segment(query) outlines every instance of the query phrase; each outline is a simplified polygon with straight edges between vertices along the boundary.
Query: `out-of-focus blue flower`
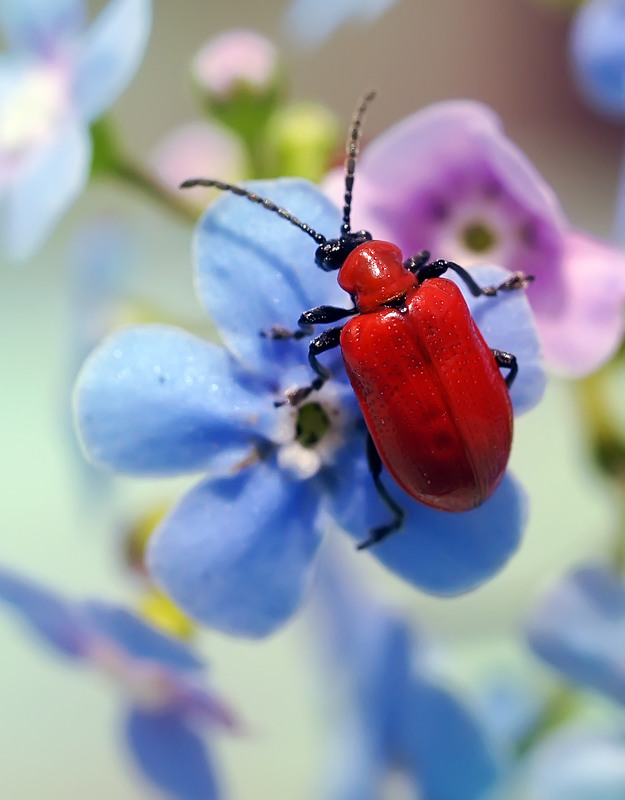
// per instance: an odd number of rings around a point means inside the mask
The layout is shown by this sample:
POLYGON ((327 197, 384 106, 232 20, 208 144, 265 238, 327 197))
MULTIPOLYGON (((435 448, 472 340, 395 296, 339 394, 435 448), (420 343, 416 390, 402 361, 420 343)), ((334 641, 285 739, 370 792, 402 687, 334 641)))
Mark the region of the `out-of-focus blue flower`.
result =
POLYGON ((358 20, 367 23, 373 22, 398 0, 325 0, 321 3, 314 0, 292 0, 285 18, 285 23, 288 33, 295 38, 298 44, 311 48, 318 47, 342 25, 352 20, 358 20))
POLYGON ((407 788, 405 796, 434 800, 478 800, 486 797, 498 778, 498 765, 487 736, 471 713, 453 693, 442 685, 428 664, 428 643, 414 632, 398 615, 386 609, 356 586, 344 565, 324 552, 321 557, 317 590, 314 594, 319 632, 327 645, 330 671, 323 683, 335 689, 330 695, 334 716, 335 735, 330 736, 329 762, 326 766, 324 796, 331 800, 380 800, 387 795, 383 789, 392 781, 407 788))
MULTIPOLYGON (((338 352, 326 354, 334 377, 300 406, 276 405, 288 390, 311 383, 306 341, 279 341, 259 335, 273 327, 292 329, 301 311, 320 305, 350 303, 334 279, 314 266, 315 242, 274 213, 226 193, 208 208, 198 227, 195 243, 198 288, 202 302, 217 326, 225 347, 210 344, 166 325, 133 327, 115 334, 91 355, 78 378, 75 394, 76 421, 87 455, 99 465, 131 474, 158 476, 204 471, 209 477, 189 492, 165 519, 149 544, 148 564, 157 580, 181 608, 200 621, 232 633, 253 636, 268 634, 293 614, 308 584, 328 515, 353 536, 363 541, 372 527, 388 522, 389 514, 375 493, 365 457, 365 427, 338 352)), ((370 549, 372 554, 403 578, 431 593, 450 594, 470 590, 499 570, 517 546, 527 517, 524 494, 508 474, 493 496, 478 509, 453 515, 421 506, 391 484, 389 488, 407 512, 402 530, 370 549)), ((536 404, 545 385, 530 310, 521 291, 494 298, 466 298, 489 345, 515 353, 522 368, 510 394, 518 411, 536 404)), ((253 188, 327 235, 339 230, 339 213, 311 183, 289 179, 255 184, 253 188)), ((487 267, 475 276, 485 285, 497 283, 508 273, 487 267)))
MULTIPOLYGON (((428 249, 434 258, 446 258, 468 267, 487 262, 537 277, 527 291, 547 361, 554 369, 574 377, 591 372, 612 355, 620 343, 625 327, 625 252, 570 229, 557 198, 522 152, 502 133, 500 119, 488 108, 472 101, 452 101, 432 105, 398 123, 363 150, 357 169, 352 218, 354 227, 370 230, 374 237, 396 242, 405 253, 428 249)), ((340 203, 343 193, 342 176, 338 170, 325 183, 329 197, 340 203)))
POLYGON ((5 568, 0 568, 0 600, 13 608, 37 635, 56 651, 69 658, 88 665, 116 682, 129 701, 125 730, 130 750, 145 775, 167 794, 179 800, 209 800, 220 797, 216 774, 200 732, 211 732, 221 728, 237 730, 238 722, 225 704, 203 682, 203 665, 186 646, 159 633, 122 608, 99 602, 69 601, 5 568))
POLYGON ((625 796, 625 731, 616 727, 608 728, 570 726, 558 731, 538 745, 529 757, 517 779, 517 793, 513 793, 510 787, 496 797, 505 800, 520 798, 534 800, 623 800, 625 796))
POLYGON ((545 696, 538 688, 507 669, 486 677, 484 683, 479 688, 473 705, 490 737, 496 744, 498 751, 510 758, 515 754, 520 742, 537 726, 545 708, 545 696))
POLYGON ((573 69, 579 88, 588 102, 601 112, 621 119, 625 118, 625 0, 590 0, 581 5, 577 12, 571 28, 570 50, 573 69))
POLYGON ((0 24, 10 47, 0 63, 0 201, 3 205, 1 238, 3 247, 11 258, 26 258, 37 250, 62 215, 83 189, 88 179, 91 156, 89 124, 106 110, 126 87, 137 70, 145 48, 151 21, 151 0, 111 0, 91 26, 85 28, 83 0, 4 0, 0 5, 0 24))
MULTIPOLYGON (((78 371, 87 356, 100 341, 123 322, 129 311, 128 301, 129 275, 133 273, 130 267, 133 253, 131 233, 119 220, 109 217, 98 219, 83 227, 72 240, 68 255, 69 273, 69 300, 70 334, 69 349, 70 375, 68 386, 72 386, 78 371)), ((95 494, 106 494, 110 482, 104 473, 87 464, 79 451, 73 431, 68 430, 68 440, 73 450, 81 475, 85 479, 83 487, 95 494)), ((68 428, 71 427, 68 410, 68 428)), ((63 408, 67 409, 66 397, 63 408)))
POLYGON ((625 705, 625 587, 619 577, 605 566, 588 566, 573 572, 555 584, 537 605, 528 621, 527 632, 530 645, 535 653, 570 681, 596 690, 625 705))

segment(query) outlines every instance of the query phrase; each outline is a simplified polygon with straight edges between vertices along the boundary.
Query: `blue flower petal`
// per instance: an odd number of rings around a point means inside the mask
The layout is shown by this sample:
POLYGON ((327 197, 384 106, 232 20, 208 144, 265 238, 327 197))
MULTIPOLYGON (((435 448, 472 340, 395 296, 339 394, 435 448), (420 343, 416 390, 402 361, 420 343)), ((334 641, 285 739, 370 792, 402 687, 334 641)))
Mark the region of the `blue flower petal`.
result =
POLYGON ((84 26, 84 0, 3 0, 0 4, 0 25, 9 44, 16 49, 26 49, 47 56, 61 40, 76 36, 84 26))
POLYGON ((574 20, 571 32, 571 59, 580 89, 592 105, 602 112, 620 117, 625 117, 625 2, 621 0, 592 0, 581 5, 574 20))
POLYGON ((143 772, 158 788, 178 800, 217 800, 220 795, 214 769, 204 744, 199 736, 176 713, 159 713, 133 709, 127 720, 126 736, 132 754, 143 772))
POLYGON ((106 638, 114 640, 128 654, 140 660, 155 661, 177 670, 197 670, 203 668, 203 663, 195 657, 183 643, 166 636, 154 629, 125 609, 97 602, 87 602, 82 605, 83 612, 91 628, 106 638))
POLYGON ((373 553, 382 563, 405 579, 427 591, 444 595, 460 593, 475 588, 498 572, 517 549, 527 518, 527 499, 520 485, 507 473, 493 496, 477 509, 456 514, 436 511, 414 502, 406 506, 407 518, 402 532, 388 538, 373 549, 373 553))
POLYGON ((299 605, 306 588, 320 537, 315 522, 318 500, 309 481, 292 482, 266 462, 259 462, 229 478, 204 482, 188 493, 159 527, 149 543, 148 565, 154 577, 181 608, 201 622, 233 634, 258 637, 269 634, 290 617, 299 605))
POLYGON ((83 190, 88 178, 91 149, 91 145, 87 130, 79 121, 70 119, 59 128, 54 139, 33 153, 20 173, 19 178, 5 194, 6 209, 4 224, 5 247, 9 256, 15 259, 29 258, 41 245, 62 215, 83 190))
MULTIPOLYGON (((520 541, 527 517, 527 498, 518 483, 507 473, 495 493, 480 507, 467 512, 451 513, 434 510, 414 501, 396 487, 386 474, 383 479, 393 496, 407 513, 401 530, 371 548, 369 552, 401 577, 425 591, 442 595, 457 594, 474 588, 498 572, 515 551, 520 541)), ((343 469, 336 475, 334 493, 328 500, 337 522, 358 541, 364 541, 372 528, 390 521, 390 513, 382 504, 375 491, 364 455, 342 460, 343 469)))
POLYGON ((407 690, 414 647, 414 639, 406 624, 357 586, 345 569, 342 559, 335 557, 326 546, 320 558, 316 574, 314 596, 319 605, 321 635, 326 638, 332 660, 348 677, 348 683, 354 702, 359 708, 370 737, 378 733, 378 740, 368 744, 368 750, 386 754, 388 743, 386 735, 394 723, 394 719, 400 714, 404 695, 407 690))
POLYGON ((488 744, 478 726, 467 710, 448 692, 425 681, 415 680, 411 689, 403 698, 402 715, 403 721, 398 734, 399 759, 406 763, 421 796, 438 800, 481 800, 494 785, 498 776, 497 765, 488 744))
POLYGON ((341 716, 337 719, 335 727, 325 739, 327 755, 324 762, 323 783, 319 794, 326 800, 380 800, 380 786, 384 776, 386 766, 379 751, 373 745, 366 724, 357 712, 350 709, 346 711, 341 710, 341 716))
POLYGON ((616 574, 604 567, 594 566, 584 568, 569 575, 553 587, 533 611, 527 626, 529 644, 537 655, 563 674, 568 679, 583 686, 594 688, 625 705, 625 587, 616 574))
MULTIPOLYGON (((460 279, 454 278, 462 290, 476 323, 489 346, 516 355, 519 371, 510 392, 515 413, 520 414, 530 409, 540 401, 546 385, 546 375, 543 368, 541 347, 531 308, 524 291, 501 292, 495 297, 484 296, 477 298, 471 296, 466 286, 460 279)), ((510 273, 500 268, 491 266, 472 267, 471 274, 480 286, 484 287, 498 285, 509 277, 510 273)))
POLYGON ((229 467, 249 455, 252 446, 253 424, 260 426, 259 416, 266 412, 272 417, 275 410, 269 395, 246 385, 235 364, 223 348, 203 341, 180 330, 162 325, 147 325, 123 329, 103 342, 86 362, 78 378, 75 393, 76 424, 86 450, 93 462, 125 472, 137 474, 165 475, 229 467))
POLYGON ((331 0, 321 3, 317 0, 293 0, 285 16, 285 23, 291 35, 295 37, 299 43, 311 48, 319 46, 341 26, 352 19, 362 19, 366 21, 374 21, 398 0, 331 0))
POLYGON ((84 119, 91 120, 102 114, 125 89, 134 76, 141 62, 149 36, 151 24, 151 0, 112 0, 89 29, 84 38, 84 47, 77 68, 77 76, 74 92, 75 100, 84 119))
POLYGON ((622 800, 625 796, 625 736, 624 731, 576 726, 560 730, 540 744, 531 755, 525 774, 526 781, 524 797, 528 796, 535 800, 622 800))
POLYGON ((0 600, 13 606, 26 622, 51 645, 65 655, 76 658, 83 658, 90 637, 90 633, 73 607, 62 600, 55 594, 8 570, 0 567, 0 600))
MULTIPOLYGON (((229 193, 225 193, 208 208, 197 229, 195 243, 198 288, 202 301, 228 347, 251 371, 262 372, 274 370, 277 363, 306 363, 307 343, 273 341, 260 336, 260 331, 268 331, 274 326, 294 330, 301 312, 325 303, 350 308, 350 297, 338 287, 335 275, 325 273, 314 264, 316 243, 296 227, 263 207, 229 193)), ((282 179, 248 183, 249 188, 285 208, 329 239, 339 235, 340 213, 314 185, 301 180, 282 179)))

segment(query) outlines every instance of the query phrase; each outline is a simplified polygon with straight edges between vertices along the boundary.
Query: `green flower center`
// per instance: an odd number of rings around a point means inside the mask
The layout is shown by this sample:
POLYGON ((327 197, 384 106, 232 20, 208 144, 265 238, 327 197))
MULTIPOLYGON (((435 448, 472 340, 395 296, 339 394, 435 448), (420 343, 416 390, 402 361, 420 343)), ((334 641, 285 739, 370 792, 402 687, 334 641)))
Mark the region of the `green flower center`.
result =
POLYGON ((314 448, 330 429, 330 419, 327 413, 319 403, 312 402, 301 406, 298 410, 296 422, 296 440, 302 447, 309 448, 314 448))
POLYGON ((492 248, 495 243, 496 238, 492 230, 481 223, 475 223, 465 227, 462 233, 463 242, 468 250, 478 253, 482 253, 492 248))

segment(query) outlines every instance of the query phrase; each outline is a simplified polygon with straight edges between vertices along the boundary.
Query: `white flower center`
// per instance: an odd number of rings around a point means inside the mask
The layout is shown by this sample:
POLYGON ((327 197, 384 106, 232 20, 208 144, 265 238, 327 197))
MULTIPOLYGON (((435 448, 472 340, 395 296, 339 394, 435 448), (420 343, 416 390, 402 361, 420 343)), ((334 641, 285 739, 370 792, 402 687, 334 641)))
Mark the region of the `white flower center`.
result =
POLYGON ((37 66, 27 69, 17 81, 0 109, 0 153, 14 157, 35 144, 48 138, 62 119, 67 109, 68 87, 65 73, 57 68, 37 66))
POLYGON ((329 382, 323 386, 321 390, 313 392, 306 400, 296 407, 287 404, 278 409, 278 424, 273 437, 274 442, 279 445, 277 458, 279 466, 301 479, 308 479, 315 475, 321 467, 332 462, 334 454, 344 441, 345 415, 336 388, 329 382))

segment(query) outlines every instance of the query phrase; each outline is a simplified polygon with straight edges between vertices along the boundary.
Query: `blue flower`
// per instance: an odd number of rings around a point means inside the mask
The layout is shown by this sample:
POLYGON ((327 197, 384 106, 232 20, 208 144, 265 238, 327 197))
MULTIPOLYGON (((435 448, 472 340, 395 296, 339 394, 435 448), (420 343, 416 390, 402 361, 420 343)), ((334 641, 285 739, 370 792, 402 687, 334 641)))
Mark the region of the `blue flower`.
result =
POLYGON ((338 559, 330 559, 324 550, 319 571, 318 590, 314 595, 319 630, 327 645, 330 667, 324 683, 337 690, 330 697, 335 711, 335 735, 330 736, 330 760, 326 767, 324 796, 329 800, 380 800, 385 794, 383 788, 393 781, 407 787, 406 795, 431 800, 478 800, 485 797, 499 778, 499 768, 490 742, 477 720, 456 696, 440 682, 428 662, 428 641, 416 635, 398 615, 388 610, 357 587, 338 559))
MULTIPOLYGON (((350 302, 332 277, 314 267, 314 243, 299 230, 263 208, 226 193, 207 210, 198 227, 195 243, 198 291, 226 346, 213 345, 167 325, 126 328, 103 343, 86 362, 75 387, 75 419, 87 455, 97 464, 131 474, 154 477, 204 471, 208 476, 186 495, 162 523, 152 540, 147 562, 156 579, 182 609, 200 621, 234 634, 264 636, 286 621, 298 607, 311 578, 317 550, 330 519, 361 541, 372 527, 389 522, 389 513, 374 491, 365 456, 365 431, 362 417, 336 350, 325 361, 335 376, 301 406, 277 405, 287 390, 311 383, 306 341, 279 341, 259 335, 273 327, 292 328, 301 312, 316 305, 350 302)), ((494 495, 478 509, 455 515, 428 509, 391 487, 407 513, 402 531, 370 549, 372 554, 412 584, 439 595, 471 590, 500 569, 517 547, 526 518, 526 501, 516 482, 507 474, 494 495)), ((521 368, 511 394, 516 410, 528 409, 538 400, 545 384, 530 309, 521 291, 469 300, 475 318, 490 346, 517 353, 521 368)), ((339 213, 313 185, 295 179, 255 184, 256 190, 289 210, 319 231, 330 233, 339 230, 339 213)), ((507 273, 492 266, 475 273, 477 280, 487 285, 502 280, 507 273)))
POLYGON ((144 774, 164 792, 179 800, 211 800, 220 797, 215 769, 199 732, 223 728, 236 729, 238 724, 230 711, 214 693, 203 685, 202 676, 203 665, 186 646, 159 633, 122 608, 95 601, 70 601, 0 566, 0 600, 12 607, 32 630, 57 652, 68 658, 88 665, 113 679, 130 699, 126 722, 126 737, 130 750, 144 774))
POLYGON ((572 26, 570 46, 572 66, 581 91, 590 104, 601 112, 620 118, 625 118, 625 0, 591 0, 582 4, 578 10, 572 26))
POLYGON ((362 20, 367 23, 372 23, 388 9, 395 4, 398 0, 326 0, 322 3, 314 0, 292 0, 285 17, 285 24, 288 31, 300 44, 310 48, 318 47, 342 25, 354 19, 362 20))
POLYGON ((151 0, 111 0, 90 28, 85 28, 83 0, 5 0, 0 5, 0 23, 10 47, 0 63, 0 193, 4 207, 1 235, 4 248, 11 258, 27 258, 37 250, 59 219, 84 188, 89 175, 91 152, 89 124, 103 113, 125 89, 139 66, 147 40, 151 18, 151 0))
POLYGON ((517 785, 523 788, 519 794, 512 794, 509 786, 497 797, 506 800, 512 797, 529 797, 533 800, 623 800, 625 796, 625 730, 618 726, 602 726, 576 725, 563 728, 539 744, 529 757, 517 779, 517 785))
POLYGON ((527 632, 529 643, 535 654, 557 670, 568 680, 585 687, 592 688, 625 705, 625 587, 617 574, 602 566, 586 566, 569 574, 549 590, 533 611, 528 621, 527 632))

